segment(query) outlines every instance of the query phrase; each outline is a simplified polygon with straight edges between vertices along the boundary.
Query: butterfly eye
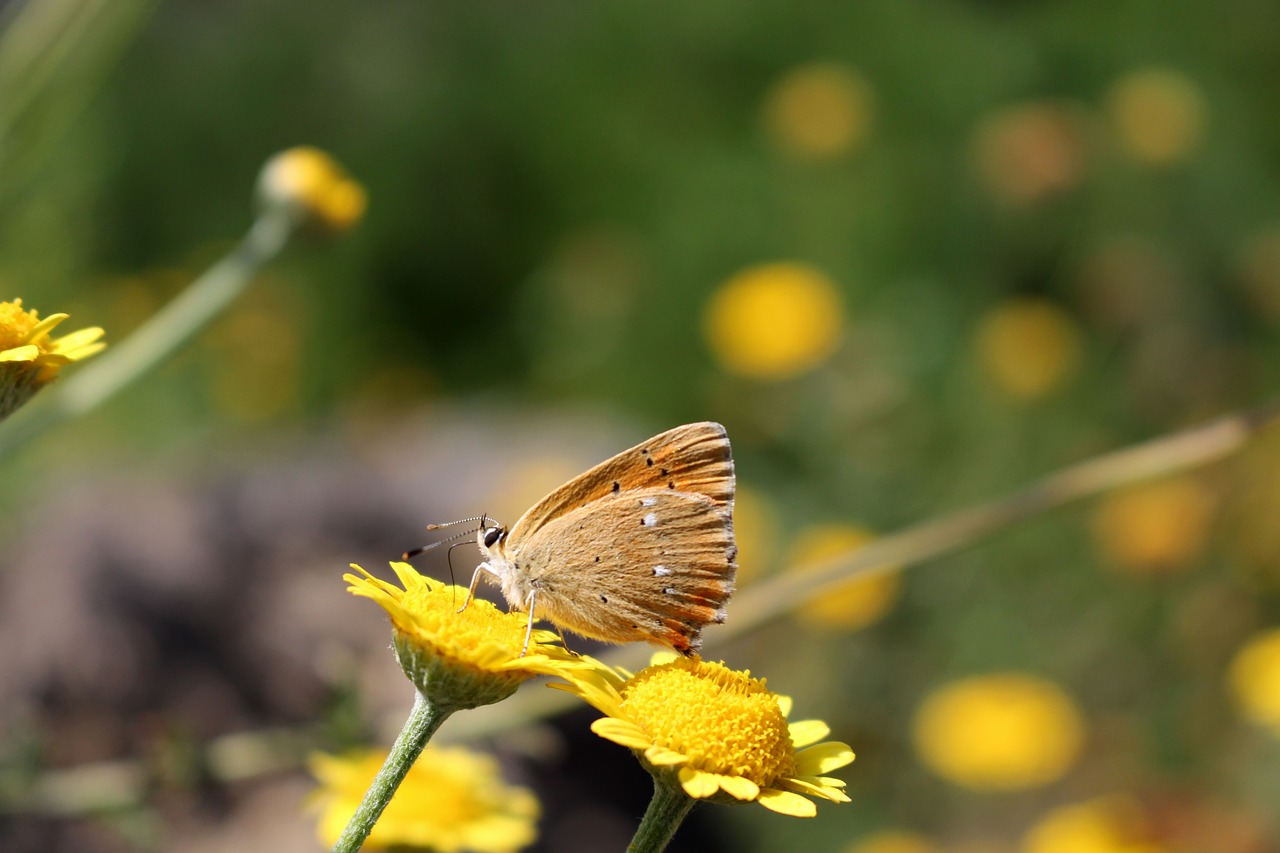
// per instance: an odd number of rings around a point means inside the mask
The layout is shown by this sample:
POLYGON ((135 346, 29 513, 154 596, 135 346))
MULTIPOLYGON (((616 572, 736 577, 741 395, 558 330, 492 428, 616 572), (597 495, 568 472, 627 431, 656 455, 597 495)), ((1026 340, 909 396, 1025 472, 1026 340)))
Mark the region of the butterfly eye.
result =
POLYGON ((502 526, 495 526, 488 529, 485 533, 483 541, 485 547, 491 547, 500 539, 504 532, 502 526))

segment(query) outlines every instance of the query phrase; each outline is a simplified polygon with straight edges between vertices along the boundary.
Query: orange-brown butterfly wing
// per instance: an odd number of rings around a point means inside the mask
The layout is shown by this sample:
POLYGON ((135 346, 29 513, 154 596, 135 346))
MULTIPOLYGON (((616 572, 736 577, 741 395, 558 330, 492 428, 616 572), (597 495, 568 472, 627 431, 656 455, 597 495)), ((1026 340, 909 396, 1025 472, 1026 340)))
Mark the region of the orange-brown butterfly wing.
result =
POLYGON ((734 588, 737 554, 730 506, 702 494, 651 486, 612 493, 552 519, 522 542, 509 544, 506 555, 529 572, 537 588, 537 615, 585 636, 616 643, 643 640, 659 642, 689 655, 699 650, 703 626, 725 621, 725 606, 734 588))
POLYGON ((701 422, 677 427, 660 434, 599 464, 554 490, 526 512, 510 529, 509 541, 514 542, 537 531, 550 521, 599 499, 628 490, 653 487, 702 495, 731 512, 734 493, 734 469, 727 432, 721 424, 710 422, 701 422))

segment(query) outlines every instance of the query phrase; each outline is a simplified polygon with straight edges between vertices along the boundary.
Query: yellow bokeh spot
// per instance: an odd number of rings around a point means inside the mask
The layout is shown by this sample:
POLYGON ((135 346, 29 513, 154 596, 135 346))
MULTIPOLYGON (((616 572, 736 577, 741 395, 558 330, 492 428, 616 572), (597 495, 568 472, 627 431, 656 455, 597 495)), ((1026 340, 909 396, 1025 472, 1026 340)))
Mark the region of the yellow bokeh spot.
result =
MULTIPOLYGON (((826 629, 855 630, 876 622, 892 608, 900 596, 901 574, 892 570, 853 579, 823 594, 799 610, 802 620, 807 624, 826 629)), ((820 565, 824 560, 855 551, 875 538, 875 534, 864 528, 846 525, 827 525, 814 527, 801 532, 792 546, 788 563, 798 571, 808 571, 820 565)))
POLYGON ((1198 146, 1203 136, 1206 120, 1206 100, 1200 88, 1186 76, 1168 69, 1148 68, 1129 73, 1115 82, 1107 95, 1107 111, 1121 145, 1135 159, 1154 166, 1167 166, 1184 161, 1198 146))
POLYGON ((1149 839, 1142 813, 1136 803, 1124 797, 1109 797, 1058 808, 1049 812, 1025 835, 1022 848, 1023 853, 1161 853, 1165 847, 1149 839))
POLYGON ((937 853, 939 848, 926 837, 918 833, 896 830, 888 830, 873 834, 858 841, 846 848, 845 853, 937 853))
POLYGON ((1058 686, 1041 679, 1016 672, 973 677, 947 685, 929 696, 916 714, 913 729, 914 742, 922 760, 935 774, 959 786, 982 791, 1017 790, 1045 785, 1062 777, 1076 760, 1084 740, 1084 723, 1074 703, 1058 686))
POLYGON ((977 332, 976 348, 980 366, 995 386, 1012 398, 1028 401, 1040 398, 1062 385, 1075 372, 1080 360, 1081 341, 1076 323, 1062 308, 1046 300, 1028 297, 1012 300, 994 309, 982 319, 977 332))
POLYGON ((1119 491, 1103 498, 1093 518, 1093 528, 1096 541, 1108 561, 1118 568, 1137 574, 1156 574, 1176 572, 1192 565, 1205 549, 1216 504, 1213 494, 1198 481, 1189 477, 1173 477, 1119 491))
POLYGON ((1280 629, 1273 629, 1253 636, 1237 653, 1230 666, 1228 677, 1230 689, 1244 716, 1252 722, 1269 727, 1280 737, 1280 629))
POLYGON ((1079 116, 1069 105, 1050 102, 1036 102, 1008 107, 984 119, 975 130, 972 141, 972 154, 978 178, 995 199, 1011 207, 1027 207, 1072 190, 1082 182, 1085 172, 1085 144, 1079 116))
MULTIPOLYGON (((363 849, 369 850, 405 847, 460 853, 465 850, 480 853, 514 853, 534 843, 540 807, 531 790, 505 785, 494 758, 462 748, 432 748, 426 749, 411 767, 372 830, 363 849)), ((310 757, 309 767, 321 786, 311 797, 311 808, 319 813, 318 835, 326 847, 333 845, 349 821, 386 757, 386 751, 364 750, 341 756, 317 754, 310 757)))
POLYGON ((837 157, 862 145, 868 137, 873 119, 873 92, 865 78, 846 66, 836 63, 813 63, 792 70, 773 85, 765 97, 762 112, 763 125, 772 142, 779 150, 799 158, 816 160, 837 157))
POLYGON ((258 183, 259 195, 266 204, 284 207, 302 224, 335 234, 348 230, 360 220, 367 206, 366 192, 330 155, 314 147, 299 146, 277 154, 267 161, 260 174, 258 183))
POLYGON ((802 374, 816 367, 832 355, 839 343, 844 321, 841 298, 832 280, 814 267, 798 263, 774 263, 745 269, 724 283, 711 298, 704 315, 704 331, 712 352, 726 371, 753 379, 782 380, 802 374))

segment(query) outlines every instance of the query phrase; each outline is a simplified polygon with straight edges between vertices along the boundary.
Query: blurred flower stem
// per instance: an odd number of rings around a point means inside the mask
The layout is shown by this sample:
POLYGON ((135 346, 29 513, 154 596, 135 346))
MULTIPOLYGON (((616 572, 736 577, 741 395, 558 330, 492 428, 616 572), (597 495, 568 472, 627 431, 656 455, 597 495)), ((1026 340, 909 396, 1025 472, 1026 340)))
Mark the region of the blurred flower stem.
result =
POLYGON ((263 266, 281 252, 295 230, 294 220, 281 208, 265 208, 241 242, 183 292, 120 343, 113 345, 106 355, 47 389, 40 400, 9 420, 0 431, 0 460, 22 447, 27 442, 63 422, 89 412, 160 363, 214 319, 244 290, 263 266))
POLYGON ((390 802, 400 784, 434 733, 453 710, 430 700, 421 692, 416 692, 413 706, 402 730, 391 749, 386 760, 339 838, 331 849, 333 853, 354 853, 359 850, 383 811, 390 802))

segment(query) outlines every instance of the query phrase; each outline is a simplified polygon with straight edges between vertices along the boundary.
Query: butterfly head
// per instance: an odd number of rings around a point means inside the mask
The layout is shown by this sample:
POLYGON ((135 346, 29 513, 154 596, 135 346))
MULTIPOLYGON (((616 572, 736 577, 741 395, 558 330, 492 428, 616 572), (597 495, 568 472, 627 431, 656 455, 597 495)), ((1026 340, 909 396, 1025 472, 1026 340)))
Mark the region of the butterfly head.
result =
POLYGON ((486 556, 490 555, 492 549, 506 541, 508 530, 494 519, 483 518, 477 533, 477 543, 481 550, 486 556))

